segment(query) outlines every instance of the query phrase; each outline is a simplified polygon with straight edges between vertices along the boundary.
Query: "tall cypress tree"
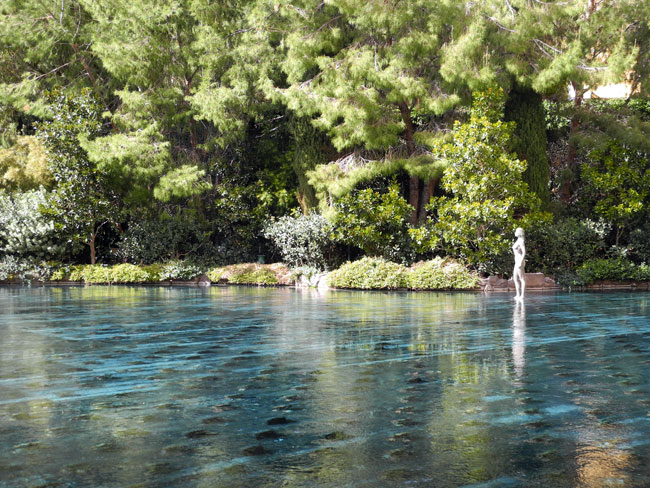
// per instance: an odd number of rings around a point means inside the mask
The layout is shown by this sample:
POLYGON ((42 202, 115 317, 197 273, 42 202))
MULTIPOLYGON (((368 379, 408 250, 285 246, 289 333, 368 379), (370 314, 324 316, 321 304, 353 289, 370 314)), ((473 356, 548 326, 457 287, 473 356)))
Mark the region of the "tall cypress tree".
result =
POLYGON ((529 189, 536 193, 543 205, 547 205, 550 201, 549 181, 550 177, 550 172, 546 150, 547 142, 545 117, 542 97, 531 88, 519 85, 515 85, 509 93, 505 108, 505 119, 516 123, 514 134, 512 140, 512 149, 520 160, 527 160, 527 168, 523 176, 524 181, 528 184, 529 189))

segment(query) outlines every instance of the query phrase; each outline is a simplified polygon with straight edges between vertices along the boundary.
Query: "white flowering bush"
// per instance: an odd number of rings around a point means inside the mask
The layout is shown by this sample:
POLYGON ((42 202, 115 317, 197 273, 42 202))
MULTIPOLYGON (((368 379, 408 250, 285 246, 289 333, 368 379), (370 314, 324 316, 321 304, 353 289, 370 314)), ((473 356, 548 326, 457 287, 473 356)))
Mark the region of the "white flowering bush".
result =
POLYGON ((330 236, 333 227, 324 217, 318 214, 295 216, 284 216, 269 223, 264 229, 264 236, 274 244, 282 257, 283 262, 289 266, 294 267, 307 266, 320 269, 326 268, 334 244, 330 236))
POLYGON ((42 259, 50 259, 62 256, 71 247, 61 237, 57 231, 53 220, 41 214, 41 208, 47 204, 47 194, 43 188, 22 193, 15 193, 11 195, 0 194, 0 256, 14 256, 23 258, 42 259))

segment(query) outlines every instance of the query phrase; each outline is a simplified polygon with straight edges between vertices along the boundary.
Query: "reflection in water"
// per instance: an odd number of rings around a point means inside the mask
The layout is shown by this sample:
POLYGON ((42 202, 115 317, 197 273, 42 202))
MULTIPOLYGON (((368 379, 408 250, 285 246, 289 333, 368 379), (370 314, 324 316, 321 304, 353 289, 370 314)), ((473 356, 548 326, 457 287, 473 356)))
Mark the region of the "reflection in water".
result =
POLYGON ((526 316, 525 305, 523 301, 519 300, 515 302, 513 315, 512 336, 512 354, 515 373, 517 379, 521 379, 524 373, 525 363, 526 341, 526 316))
POLYGON ((55 486, 286 486, 463 486, 642 486, 650 476, 650 426, 646 416, 650 405, 650 324, 647 319, 647 295, 611 294, 531 295, 513 306, 507 296, 458 293, 313 292, 287 289, 90 287, 86 288, 0 288, 0 487, 55 486))

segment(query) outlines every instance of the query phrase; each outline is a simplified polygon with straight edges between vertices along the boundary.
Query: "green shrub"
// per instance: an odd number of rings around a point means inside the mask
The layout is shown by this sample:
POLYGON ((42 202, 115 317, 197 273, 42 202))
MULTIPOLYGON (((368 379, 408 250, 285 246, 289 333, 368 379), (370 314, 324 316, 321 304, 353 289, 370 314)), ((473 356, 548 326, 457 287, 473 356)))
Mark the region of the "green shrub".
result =
POLYGON ((590 163, 582 164, 582 176, 586 184, 585 194, 593 199, 593 212, 615 227, 615 245, 618 245, 624 230, 629 229, 631 223, 645 214, 646 204, 650 198, 650 172, 647 157, 640 153, 621 146, 616 143, 611 143, 606 149, 592 151, 589 155, 590 163))
POLYGON ((650 266, 644 265, 637 265, 626 259, 620 257, 615 259, 595 259, 587 261, 580 266, 577 270, 578 276, 583 280, 585 284, 589 284, 599 280, 628 281, 628 280, 643 281, 650 280, 650 266))
POLYGON ((645 223, 642 227, 635 229, 630 234, 628 247, 631 258, 638 262, 650 263, 650 223, 645 223))
POLYGON ((69 271, 65 267, 61 267, 55 270, 54 270, 50 277, 51 282, 52 281, 61 281, 65 280, 67 275, 69 271))
POLYGON ((82 281, 86 283, 112 283, 112 275, 111 270, 109 267, 102 265, 79 265, 71 267, 69 280, 74 281, 82 281))
POLYGON ((474 273, 470 272, 465 266, 453 260, 436 257, 435 259, 425 262, 417 263, 410 268, 408 275, 408 282, 411 289, 470 289, 476 287, 478 283, 478 276, 474 273))
POLYGON ((284 263, 291 267, 300 266, 309 266, 323 269, 327 267, 334 245, 330 235, 332 231, 332 227, 323 216, 315 214, 295 216, 285 216, 270 222, 264 229, 264 237, 271 240, 280 253, 284 263))
POLYGON ((548 274, 559 274, 576 268, 589 259, 593 259, 604 252, 605 246, 605 238, 609 228, 607 225, 593 222, 588 220, 583 221, 573 218, 568 218, 563 220, 535 225, 526 232, 526 268, 530 271, 538 271, 548 274))
POLYGON ((162 264, 153 264, 141 266, 139 267, 147 273, 148 277, 145 281, 150 282, 157 282, 162 281, 161 276, 163 268, 162 264))
POLYGON ((408 220, 413 208, 400 194, 399 186, 395 182, 388 187, 386 192, 379 192, 372 189, 366 189, 346 195, 335 204, 335 213, 333 217, 334 230, 332 235, 337 241, 360 248, 367 255, 398 261, 408 261, 411 257, 411 250, 408 220))
POLYGON ((150 274, 144 269, 135 265, 126 263, 113 266, 110 269, 111 282, 116 283, 140 283, 150 281, 150 274))
POLYGON ((210 280, 210 281, 215 283, 219 281, 221 278, 225 270, 223 267, 217 267, 212 269, 207 272, 207 275, 210 280))
POLYGON ((69 271, 66 273, 70 281, 83 281, 84 279, 84 270, 86 266, 87 265, 77 265, 70 267, 69 271))
POLYGON ((340 288, 377 289, 391 289, 404 288, 408 287, 407 268, 402 265, 387 261, 382 258, 377 258, 365 257, 360 260, 353 262, 349 262, 329 274, 327 279, 330 286, 340 288))
POLYGON ((259 269, 255 270, 243 271, 234 274, 230 277, 229 282, 235 284, 249 284, 268 285, 277 284, 278 280, 274 273, 266 269, 259 269))

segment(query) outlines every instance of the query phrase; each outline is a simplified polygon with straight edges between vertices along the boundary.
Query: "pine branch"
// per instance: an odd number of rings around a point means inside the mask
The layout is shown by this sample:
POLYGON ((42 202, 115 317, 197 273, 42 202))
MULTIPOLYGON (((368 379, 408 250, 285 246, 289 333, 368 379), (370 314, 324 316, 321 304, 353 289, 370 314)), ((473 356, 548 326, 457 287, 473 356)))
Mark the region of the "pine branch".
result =
POLYGON ((495 24, 501 29, 507 31, 511 33, 517 33, 517 31, 511 29, 505 26, 499 22, 496 18, 486 15, 484 16, 495 24))

